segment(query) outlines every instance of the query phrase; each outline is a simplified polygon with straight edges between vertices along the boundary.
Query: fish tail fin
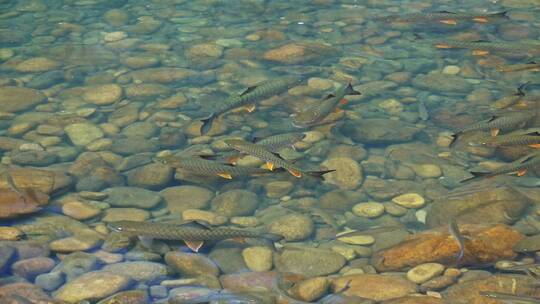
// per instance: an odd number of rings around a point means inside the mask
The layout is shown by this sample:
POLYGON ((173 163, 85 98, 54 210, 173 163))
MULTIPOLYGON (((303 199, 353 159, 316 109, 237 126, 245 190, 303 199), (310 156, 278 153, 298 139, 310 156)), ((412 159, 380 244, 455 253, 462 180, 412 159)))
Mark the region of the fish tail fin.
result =
POLYGON ((521 96, 525 96, 525 94, 524 90, 526 86, 531 82, 528 81, 522 84, 516 89, 516 94, 514 95, 521 96))
POLYGON ((456 141, 461 132, 457 132, 450 135, 450 136, 452 139, 449 145, 450 146, 452 146, 456 141))
POLYGON ((204 135, 208 133, 209 132, 216 117, 215 113, 210 114, 207 118, 205 118, 200 120, 202 123, 201 130, 200 128, 201 135, 204 135))
POLYGON ((468 172, 473 176, 468 178, 467 178, 460 181, 460 183, 468 182, 469 181, 474 180, 485 177, 490 177, 491 175, 491 173, 489 172, 484 172, 470 171, 472 172, 468 172))
POLYGON ((325 174, 336 171, 335 169, 331 169, 331 170, 311 171, 306 172, 311 176, 321 180, 324 180, 324 174, 325 174))
POLYGON ((345 92, 346 94, 344 95, 361 95, 361 92, 354 90, 354 89, 351 84, 350 82, 346 88, 345 92))
POLYGON ((281 235, 273 233, 263 233, 261 236, 261 238, 274 242, 278 242, 282 240, 284 237, 281 235))
POLYGON ((501 17, 505 19, 510 19, 508 15, 508 11, 504 11, 497 13, 493 14, 494 16, 501 17))

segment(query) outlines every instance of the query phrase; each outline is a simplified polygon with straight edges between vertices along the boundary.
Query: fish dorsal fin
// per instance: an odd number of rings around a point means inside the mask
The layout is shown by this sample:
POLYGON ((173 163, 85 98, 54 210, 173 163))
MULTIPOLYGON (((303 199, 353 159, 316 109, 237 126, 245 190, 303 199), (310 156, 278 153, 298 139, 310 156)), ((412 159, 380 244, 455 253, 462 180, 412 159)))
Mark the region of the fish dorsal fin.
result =
POLYGON ((537 154, 532 154, 528 155, 519 160, 519 163, 522 164, 527 163, 525 162, 529 161, 537 156, 537 154))
POLYGON ((540 136, 540 131, 535 131, 533 132, 527 133, 524 135, 536 136, 540 136))
POLYGON ((253 137, 251 140, 252 143, 256 143, 262 139, 259 137, 253 137))
POLYGON ((257 88, 259 86, 251 86, 249 87, 244 91, 239 95, 242 96, 243 96, 251 92, 257 88))
POLYGON ((480 40, 475 40, 470 42, 477 43, 489 43, 493 41, 491 41, 482 39, 478 39, 480 40))
POLYGON ((272 152, 272 154, 280 159, 284 160, 283 159, 282 157, 279 153, 275 152, 272 152))
POLYGON ((492 115, 491 117, 486 120, 486 122, 490 122, 500 117, 497 115, 492 115))
POLYGON ((333 94, 329 94, 322 100, 327 100, 335 97, 335 95, 333 94))
POLYGON ((457 13, 444 10, 440 11, 436 11, 435 13, 440 14, 448 14, 457 15, 457 13))
POLYGON ((201 154, 197 154, 196 156, 203 159, 208 160, 214 160, 218 157, 215 155, 209 155, 201 154))
POLYGON ((185 221, 178 225, 182 226, 186 226, 185 225, 200 229, 211 230, 212 228, 210 224, 210 223, 200 220, 187 220, 189 221, 185 221))

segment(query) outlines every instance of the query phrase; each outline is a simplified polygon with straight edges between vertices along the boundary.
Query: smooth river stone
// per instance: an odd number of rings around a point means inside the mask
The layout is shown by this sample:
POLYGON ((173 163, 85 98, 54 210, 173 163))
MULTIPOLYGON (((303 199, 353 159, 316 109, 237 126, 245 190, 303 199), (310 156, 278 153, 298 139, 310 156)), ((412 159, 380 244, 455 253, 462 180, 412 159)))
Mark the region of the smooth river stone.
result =
POLYGON ((73 303, 86 300, 91 301, 99 300, 114 294, 128 287, 132 280, 127 276, 106 271, 96 271, 84 274, 67 283, 56 292, 55 297, 57 299, 73 303))
POLYGON ((17 112, 21 111, 26 110, 44 101, 46 97, 40 91, 32 89, 21 87, 5 86, 0 88, 0 107, 1 111, 6 112, 17 112))

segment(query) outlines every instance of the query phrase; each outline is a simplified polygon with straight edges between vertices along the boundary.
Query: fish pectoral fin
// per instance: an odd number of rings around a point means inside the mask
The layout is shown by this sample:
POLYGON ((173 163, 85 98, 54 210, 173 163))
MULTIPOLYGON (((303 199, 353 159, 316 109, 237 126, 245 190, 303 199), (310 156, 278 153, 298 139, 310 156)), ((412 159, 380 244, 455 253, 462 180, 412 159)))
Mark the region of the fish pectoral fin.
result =
POLYGON ((350 101, 344 98, 342 98, 339 102, 340 103, 338 104, 345 105, 350 101))
POLYGON ((211 230, 212 228, 210 223, 202 220, 187 220, 180 223, 179 226, 188 226, 198 228, 200 229, 211 230))
POLYGON ((333 113, 339 114, 338 113, 344 112, 344 110, 338 107, 336 107, 333 111, 333 113))
POLYGON ((439 20, 439 22, 444 24, 451 25, 457 25, 457 20, 453 19, 442 19, 444 20, 439 20))
POLYGON ((266 162, 266 168, 271 171, 273 171, 275 167, 274 163, 270 162, 266 162))
POLYGON ((483 23, 488 23, 489 20, 485 17, 476 17, 472 19, 474 22, 483 23))
POLYGON ((527 146, 529 146, 529 147, 537 149, 540 149, 540 144, 532 144, 527 146))
POLYGON ((524 169, 517 171, 516 175, 519 177, 524 176, 526 174, 527 170, 528 169, 524 169))
POLYGON ((434 45, 435 48, 444 49, 448 49, 452 48, 449 44, 443 43, 438 43, 434 45))
POLYGON ((245 95, 251 92, 257 88, 259 86, 251 86, 249 87, 244 91, 239 95, 241 96, 245 95))
POLYGON ((490 132, 491 136, 494 137, 498 135, 500 131, 500 129, 493 128, 495 129, 491 129, 490 132))
POLYGON ((153 238, 145 236, 138 236, 138 238, 141 243, 145 248, 150 249, 152 248, 153 242, 153 238))
POLYGON ((472 55, 477 56, 485 56, 489 55, 489 51, 477 49, 476 49, 472 51, 472 55))
POLYGON ((202 241, 184 241, 184 242, 188 248, 195 252, 198 252, 201 247, 203 246, 204 242, 202 241))
POLYGON ((529 105, 523 100, 519 100, 515 105, 521 107, 525 107, 529 105))
POLYGON ((288 169, 288 172, 294 176, 298 178, 302 177, 302 173, 296 170, 292 169, 288 169))
POLYGON ((219 176, 226 179, 231 179, 233 178, 231 174, 227 172, 221 172, 217 174, 219 176))
POLYGON ((250 104, 248 105, 247 105, 243 108, 249 113, 251 113, 255 111, 256 109, 256 105, 254 104, 250 104))

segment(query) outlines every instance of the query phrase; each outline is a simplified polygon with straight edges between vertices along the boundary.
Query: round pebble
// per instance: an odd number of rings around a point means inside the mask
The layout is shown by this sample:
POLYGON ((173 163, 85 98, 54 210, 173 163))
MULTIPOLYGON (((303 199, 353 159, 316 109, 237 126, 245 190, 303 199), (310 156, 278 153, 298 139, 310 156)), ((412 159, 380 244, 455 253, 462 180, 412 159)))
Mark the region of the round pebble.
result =
POLYGON ((407 279, 417 284, 421 284, 443 273, 445 266, 441 264, 437 263, 426 263, 417 266, 409 270, 406 275, 407 279))
POLYGON ((383 204, 376 202, 369 202, 365 203, 361 203, 357 204, 353 207, 352 212, 356 215, 362 217, 371 218, 375 218, 380 216, 385 212, 385 208, 383 204))
POLYGON ((247 266, 250 270, 255 271, 268 271, 272 269, 272 250, 267 247, 258 246, 256 247, 251 247, 247 248, 242 251, 242 255, 247 266))
MULTIPOLYGON (((339 237, 339 234, 337 240, 348 244, 359 245, 370 245, 374 243, 375 241, 374 237, 370 235, 354 235, 339 237)), ((347 233, 347 234, 351 231, 345 233, 347 233)))
POLYGON ((448 65, 450 66, 445 66, 442 71, 443 74, 447 74, 454 75, 458 74, 460 72, 460 68, 458 66, 452 65, 448 65))
POLYGON ((420 195, 416 193, 406 193, 393 198, 392 201, 393 202, 397 204, 406 208, 419 208, 425 205, 425 199, 420 195))

